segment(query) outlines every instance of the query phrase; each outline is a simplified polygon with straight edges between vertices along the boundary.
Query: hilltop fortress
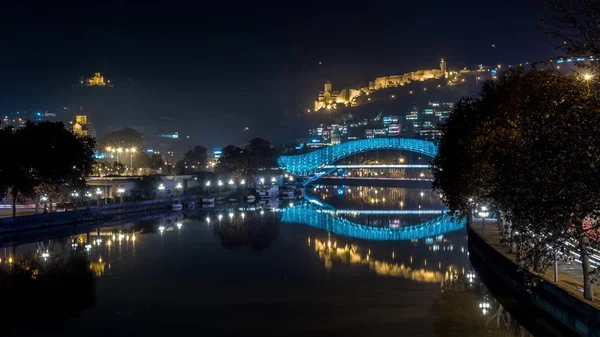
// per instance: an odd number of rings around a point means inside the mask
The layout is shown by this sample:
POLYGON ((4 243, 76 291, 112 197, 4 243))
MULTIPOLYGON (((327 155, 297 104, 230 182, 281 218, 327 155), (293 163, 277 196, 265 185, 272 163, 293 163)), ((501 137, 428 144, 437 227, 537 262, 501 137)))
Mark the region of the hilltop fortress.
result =
POLYGON ((439 69, 419 70, 399 75, 394 75, 376 78, 374 81, 370 81, 368 86, 357 89, 345 88, 340 91, 333 91, 331 82, 327 81, 324 86, 324 90, 319 92, 318 100, 314 102, 314 112, 323 109, 328 109, 335 108, 335 104, 342 104, 356 106, 356 98, 363 94, 368 95, 370 92, 390 87, 402 86, 408 83, 418 81, 425 81, 431 79, 435 79, 446 78, 448 75, 446 63, 442 57, 439 69))

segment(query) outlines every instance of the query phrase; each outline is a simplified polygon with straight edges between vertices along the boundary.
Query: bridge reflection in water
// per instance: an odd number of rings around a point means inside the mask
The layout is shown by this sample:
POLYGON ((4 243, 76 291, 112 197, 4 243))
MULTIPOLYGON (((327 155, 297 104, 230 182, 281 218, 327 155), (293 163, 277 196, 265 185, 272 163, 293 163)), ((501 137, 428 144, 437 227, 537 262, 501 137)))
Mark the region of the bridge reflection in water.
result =
POLYGON ((398 277, 418 282, 429 283, 441 283, 450 278, 451 273, 456 272, 456 268, 450 265, 445 273, 440 270, 436 270, 424 268, 414 268, 408 265, 388 262, 371 258, 370 251, 365 254, 360 253, 359 248, 356 244, 340 246, 338 246, 337 242, 330 239, 323 241, 315 238, 313 243, 309 238, 308 242, 309 246, 313 246, 321 259, 325 261, 325 266, 328 270, 332 268, 334 260, 338 260, 345 264, 349 264, 366 265, 378 275, 385 276, 398 277))
POLYGON ((456 221, 444 213, 440 217, 415 225, 394 228, 376 227, 359 224, 337 215, 330 211, 325 210, 311 203, 306 202, 302 202, 291 207, 282 209, 280 215, 280 221, 283 223, 294 223, 301 224, 316 228, 339 235, 357 239, 374 240, 395 241, 419 239, 436 236, 461 229, 465 227, 465 221, 456 221))

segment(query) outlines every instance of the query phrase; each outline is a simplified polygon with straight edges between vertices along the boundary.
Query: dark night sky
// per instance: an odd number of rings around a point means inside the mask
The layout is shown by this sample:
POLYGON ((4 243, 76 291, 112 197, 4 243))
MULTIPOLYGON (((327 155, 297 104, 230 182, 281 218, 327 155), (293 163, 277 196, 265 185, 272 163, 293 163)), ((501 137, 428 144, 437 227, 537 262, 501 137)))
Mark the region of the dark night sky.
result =
MULTIPOLYGON (((380 76, 438 66, 439 58, 444 57, 450 66, 471 66, 475 64, 515 63, 554 56, 556 52, 537 26, 544 12, 544 0, 509 1, 412 1, 406 4, 401 1, 391 3, 365 2, 355 5, 344 1, 345 8, 336 10, 336 2, 282 2, 260 5, 249 2, 239 6, 234 2, 197 2, 193 5, 173 1, 154 4, 98 4, 91 0, 78 5, 34 4, 0 5, 0 113, 26 109, 45 109, 74 103, 66 93, 80 77, 98 71, 118 84, 133 78, 128 90, 115 100, 110 112, 102 112, 114 125, 159 126, 191 135, 197 143, 213 147, 243 141, 242 128, 249 125, 253 136, 262 136, 278 142, 293 141, 295 136, 305 134, 306 130, 294 130, 294 116, 312 101, 326 79, 330 79, 335 87, 365 85, 368 80, 380 76), (167 123, 161 117, 174 118, 167 123)), ((91 113, 92 122, 102 118, 91 113)))

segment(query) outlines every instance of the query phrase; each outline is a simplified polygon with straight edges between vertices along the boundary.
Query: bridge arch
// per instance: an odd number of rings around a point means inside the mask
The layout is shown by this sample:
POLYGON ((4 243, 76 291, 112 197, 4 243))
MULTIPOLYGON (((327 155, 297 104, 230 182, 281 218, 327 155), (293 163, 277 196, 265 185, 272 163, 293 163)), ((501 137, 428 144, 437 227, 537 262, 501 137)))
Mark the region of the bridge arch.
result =
POLYGON ((287 172, 295 175, 306 176, 313 174, 323 165, 327 165, 354 154, 381 149, 389 149, 410 151, 434 158, 437 153, 437 147, 435 143, 428 141, 416 139, 402 138, 374 138, 372 139, 365 139, 346 142, 313 151, 305 154, 288 156, 280 156, 278 159, 278 165, 287 172))

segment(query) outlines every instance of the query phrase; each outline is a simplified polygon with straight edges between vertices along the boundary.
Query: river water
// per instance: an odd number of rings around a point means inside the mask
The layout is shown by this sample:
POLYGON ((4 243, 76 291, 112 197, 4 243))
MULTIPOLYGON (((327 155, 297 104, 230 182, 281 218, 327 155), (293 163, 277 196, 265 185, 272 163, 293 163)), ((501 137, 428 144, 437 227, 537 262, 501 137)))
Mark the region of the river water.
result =
MULTIPOLYGON (((29 329, 26 318, 4 330, 14 334, 23 334, 107 336, 117 335, 142 336, 189 334, 208 336, 286 336, 518 336, 545 335, 538 326, 521 327, 518 319, 497 300, 470 264, 466 232, 463 225, 445 221, 442 216, 443 205, 431 190, 391 188, 320 186, 310 190, 308 200, 285 202, 272 209, 262 209, 242 204, 128 220, 106 227, 80 229, 78 235, 53 235, 14 247, 7 242, 0 253, 3 264, 26 253, 43 260, 68 255, 71 250, 81 252, 90 263, 94 282, 67 290, 51 299, 26 304, 33 311, 57 312, 65 306, 75 309, 64 317, 57 314, 52 323, 29 329)), ((11 305, 3 302, 4 310, 11 310, 11 305)))

